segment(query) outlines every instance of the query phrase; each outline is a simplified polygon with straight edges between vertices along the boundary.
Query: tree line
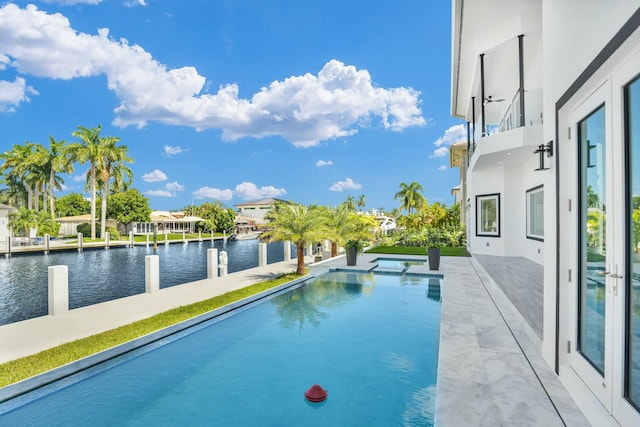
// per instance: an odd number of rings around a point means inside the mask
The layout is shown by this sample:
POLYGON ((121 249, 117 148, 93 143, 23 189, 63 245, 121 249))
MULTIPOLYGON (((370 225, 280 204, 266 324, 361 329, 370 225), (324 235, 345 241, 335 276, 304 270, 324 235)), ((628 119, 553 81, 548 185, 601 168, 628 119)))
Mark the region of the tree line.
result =
POLYGON ((73 173, 76 165, 90 164, 86 176, 86 185, 90 188, 91 238, 96 239, 96 204, 98 188, 102 196, 101 201, 101 235, 105 234, 108 196, 128 189, 133 177, 131 170, 126 164, 134 162, 128 153, 128 146, 119 145, 120 138, 111 136, 105 137, 100 135, 101 125, 93 128, 79 127, 71 134, 79 140, 69 143, 64 140, 57 140, 50 136, 48 147, 27 141, 23 144, 15 144, 11 149, 0 155, 3 162, 0 168, 0 182, 7 187, 0 191, 0 201, 18 207, 16 222, 23 225, 34 220, 35 216, 51 222, 56 216, 54 191, 62 189, 64 181, 61 175, 73 173))

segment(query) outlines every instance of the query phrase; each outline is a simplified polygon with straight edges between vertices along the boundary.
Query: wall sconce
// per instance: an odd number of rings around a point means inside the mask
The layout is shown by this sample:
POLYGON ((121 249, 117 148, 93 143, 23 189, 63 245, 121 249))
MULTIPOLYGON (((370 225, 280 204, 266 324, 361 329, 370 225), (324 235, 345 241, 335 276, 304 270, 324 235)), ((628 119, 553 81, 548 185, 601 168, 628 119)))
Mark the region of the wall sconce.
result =
POLYGON ((540 144, 534 152, 535 153, 539 154, 539 168, 535 169, 534 171, 548 170, 550 168, 546 168, 544 164, 544 153, 547 153, 547 157, 553 156, 553 141, 550 141, 546 144, 540 144))

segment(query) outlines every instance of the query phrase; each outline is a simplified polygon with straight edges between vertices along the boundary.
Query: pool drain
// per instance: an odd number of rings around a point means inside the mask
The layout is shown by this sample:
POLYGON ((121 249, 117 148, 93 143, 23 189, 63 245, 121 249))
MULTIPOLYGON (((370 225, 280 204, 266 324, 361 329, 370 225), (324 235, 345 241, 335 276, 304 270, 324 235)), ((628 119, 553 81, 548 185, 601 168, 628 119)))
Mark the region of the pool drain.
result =
POLYGON ((327 391, 320 386, 315 384, 309 388, 305 393, 305 397, 308 401, 316 403, 325 401, 327 397, 327 391))

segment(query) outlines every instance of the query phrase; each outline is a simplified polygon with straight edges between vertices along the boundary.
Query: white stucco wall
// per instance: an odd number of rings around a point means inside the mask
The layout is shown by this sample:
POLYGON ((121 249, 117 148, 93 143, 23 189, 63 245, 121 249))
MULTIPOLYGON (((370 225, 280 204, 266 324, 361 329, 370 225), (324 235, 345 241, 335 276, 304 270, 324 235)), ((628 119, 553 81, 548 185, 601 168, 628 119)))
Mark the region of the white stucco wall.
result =
POLYGON ((7 238, 9 235, 8 222, 8 218, 9 212, 6 210, 0 210, 0 247, 6 247, 7 238))
POLYGON ((471 172, 471 177, 468 181, 468 196, 470 199, 470 231, 469 235, 468 248, 472 253, 486 255, 503 255, 505 250, 504 213, 504 201, 505 197, 504 192, 504 168, 500 167, 475 172, 471 172), (500 193, 500 197, 501 237, 496 237, 476 236, 476 195, 493 194, 500 193))
MULTIPOLYGON (((545 141, 556 140, 556 103, 585 70, 630 17, 640 6, 640 0, 619 0, 608 2, 597 0, 543 0, 543 43, 544 131, 545 141)), ((545 204, 544 287, 544 323, 543 358, 553 367, 555 358, 556 302, 556 274, 560 275, 560 287, 567 286, 567 268, 561 264, 559 274, 556 270, 556 234, 563 231, 556 229, 556 211, 565 214, 568 210, 568 197, 561 197, 556 207, 555 174, 558 172, 560 181, 565 183, 571 170, 563 166, 563 158, 560 157, 560 169, 555 171, 555 157, 550 171, 545 173, 545 204)), ((592 83, 589 87, 583 88, 576 98, 583 98, 595 88, 592 83)), ((560 144, 566 140, 566 128, 564 124, 560 130, 560 144)), ((598 80, 598 74, 601 70, 592 79, 598 80)))

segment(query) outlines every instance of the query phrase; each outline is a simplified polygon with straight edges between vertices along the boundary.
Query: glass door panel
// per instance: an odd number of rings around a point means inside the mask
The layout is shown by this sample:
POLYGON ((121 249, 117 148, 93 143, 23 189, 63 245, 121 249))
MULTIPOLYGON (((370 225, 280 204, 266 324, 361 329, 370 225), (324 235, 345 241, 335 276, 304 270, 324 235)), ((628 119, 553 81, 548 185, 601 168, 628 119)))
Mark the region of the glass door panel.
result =
POLYGON ((598 108, 578 123, 579 193, 579 244, 578 263, 579 267, 578 306, 578 351, 603 377, 605 368, 605 313, 606 284, 606 190, 605 109, 604 105, 598 108))
POLYGON ((626 241, 627 249, 627 274, 625 274, 626 306, 626 364, 626 395, 632 404, 640 409, 640 78, 637 78, 625 87, 626 128, 627 166, 627 203, 626 222, 628 231, 626 241))

